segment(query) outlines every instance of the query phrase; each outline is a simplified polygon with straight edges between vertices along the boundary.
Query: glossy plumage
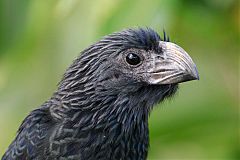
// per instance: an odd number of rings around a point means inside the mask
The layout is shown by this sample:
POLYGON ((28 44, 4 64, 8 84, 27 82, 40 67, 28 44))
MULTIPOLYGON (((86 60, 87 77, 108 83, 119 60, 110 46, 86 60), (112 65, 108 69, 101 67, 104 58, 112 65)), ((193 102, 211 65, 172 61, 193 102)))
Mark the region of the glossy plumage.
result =
POLYGON ((85 160, 96 159, 119 159, 140 160, 146 159, 148 150, 149 142, 148 117, 153 105, 174 94, 177 89, 177 83, 161 84, 150 84, 148 76, 148 69, 152 69, 152 65, 155 60, 152 57, 153 54, 161 58, 164 54, 163 48, 159 45, 159 41, 169 41, 165 34, 163 39, 154 31, 150 29, 129 29, 121 32, 114 33, 104 38, 83 51, 80 55, 67 70, 62 79, 57 90, 50 99, 37 109, 31 112, 25 119, 19 129, 16 137, 3 156, 2 160, 27 159, 81 159, 85 160), (125 55, 130 52, 134 52, 142 56, 142 63, 137 66, 128 65, 124 59, 125 55))

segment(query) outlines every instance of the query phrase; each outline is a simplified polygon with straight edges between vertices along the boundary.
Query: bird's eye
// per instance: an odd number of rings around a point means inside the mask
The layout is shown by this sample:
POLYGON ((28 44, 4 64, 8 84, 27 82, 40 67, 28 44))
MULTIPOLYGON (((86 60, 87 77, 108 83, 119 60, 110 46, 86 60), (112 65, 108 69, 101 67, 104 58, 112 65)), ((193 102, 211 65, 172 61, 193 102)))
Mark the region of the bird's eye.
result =
POLYGON ((137 54, 133 53, 129 53, 126 57, 126 62, 131 65, 138 65, 141 61, 141 59, 137 54))

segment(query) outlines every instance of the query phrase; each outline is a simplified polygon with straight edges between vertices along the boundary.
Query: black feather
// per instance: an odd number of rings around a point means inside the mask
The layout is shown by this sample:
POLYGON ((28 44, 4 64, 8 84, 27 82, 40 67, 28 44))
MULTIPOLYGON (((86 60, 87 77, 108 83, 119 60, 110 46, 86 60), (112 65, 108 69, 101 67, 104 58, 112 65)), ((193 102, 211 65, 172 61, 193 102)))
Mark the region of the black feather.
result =
POLYGON ((20 159, 82 159, 86 160, 91 159, 122 159, 137 160, 146 159, 149 144, 148 123, 148 116, 153 105, 174 94, 177 89, 177 85, 150 85, 140 81, 134 77, 129 73, 124 73, 119 70, 120 63, 116 63, 118 56, 128 49, 138 49, 145 50, 147 55, 151 51, 157 52, 162 51, 158 44, 160 40, 169 41, 164 31, 164 37, 162 40, 156 32, 149 28, 145 29, 128 29, 121 32, 117 32, 105 37, 101 40, 83 51, 80 55, 67 70, 57 90, 50 99, 37 109, 31 112, 23 122, 18 132, 17 136, 3 156, 3 160, 20 159))

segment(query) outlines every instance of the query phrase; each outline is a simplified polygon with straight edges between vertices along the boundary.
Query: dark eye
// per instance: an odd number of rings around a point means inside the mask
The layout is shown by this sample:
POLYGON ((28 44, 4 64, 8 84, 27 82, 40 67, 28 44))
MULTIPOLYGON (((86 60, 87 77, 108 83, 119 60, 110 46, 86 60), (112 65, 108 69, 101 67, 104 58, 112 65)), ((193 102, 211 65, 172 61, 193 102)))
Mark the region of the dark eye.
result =
POLYGON ((141 62, 141 58, 136 54, 134 53, 129 53, 126 57, 127 64, 128 63, 131 65, 137 65, 141 62))

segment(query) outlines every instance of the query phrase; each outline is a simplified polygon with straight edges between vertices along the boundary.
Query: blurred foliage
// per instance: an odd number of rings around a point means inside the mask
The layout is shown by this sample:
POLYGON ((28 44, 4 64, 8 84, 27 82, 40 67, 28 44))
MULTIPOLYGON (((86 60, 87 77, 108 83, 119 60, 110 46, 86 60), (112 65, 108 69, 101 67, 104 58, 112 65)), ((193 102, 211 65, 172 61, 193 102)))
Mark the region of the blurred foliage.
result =
POLYGON ((200 80, 181 84, 180 89, 177 96, 155 108, 151 115, 150 122, 150 146, 149 159, 240 159, 239 130, 239 45, 240 24, 239 19, 239 1, 231 0, 154 0, 150 1, 138 0, 97 0, 93 1, 67 0, 54 0, 50 1, 38 0, 24 0, 20 1, 8 0, 1 0, 0 5, 0 154, 1 156, 15 136, 18 127, 26 115, 33 109, 40 105, 50 97, 65 70, 78 55, 80 51, 99 39, 104 35, 130 27, 147 26, 157 30, 161 35, 164 28, 170 36, 172 41, 177 43, 187 50, 197 64, 200 74, 200 80))

